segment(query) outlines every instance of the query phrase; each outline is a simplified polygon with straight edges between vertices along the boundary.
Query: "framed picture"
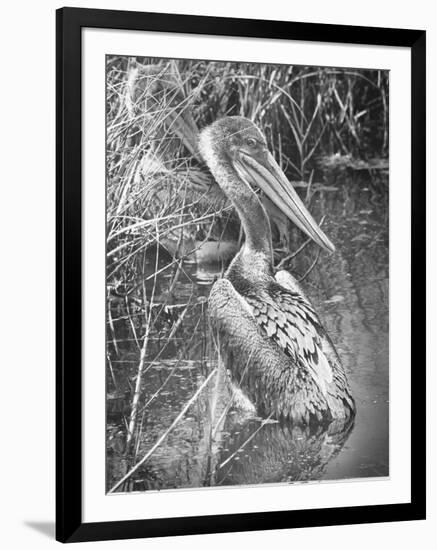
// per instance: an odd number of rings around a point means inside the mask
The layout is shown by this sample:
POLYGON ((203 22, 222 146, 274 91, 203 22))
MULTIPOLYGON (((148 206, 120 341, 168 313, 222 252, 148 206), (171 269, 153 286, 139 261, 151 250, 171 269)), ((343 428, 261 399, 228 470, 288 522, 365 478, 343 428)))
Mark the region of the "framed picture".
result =
POLYGON ((57 11, 57 540, 67 542, 419 519, 425 518, 425 31, 64 8, 57 11))

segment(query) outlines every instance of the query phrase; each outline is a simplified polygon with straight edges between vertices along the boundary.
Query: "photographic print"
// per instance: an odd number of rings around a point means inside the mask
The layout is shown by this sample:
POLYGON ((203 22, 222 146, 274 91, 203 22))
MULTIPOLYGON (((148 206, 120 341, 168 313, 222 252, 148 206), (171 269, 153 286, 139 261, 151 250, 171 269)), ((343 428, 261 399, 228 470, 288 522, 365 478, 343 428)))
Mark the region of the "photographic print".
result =
POLYGON ((106 55, 106 492, 112 493, 389 477, 389 71, 338 67, 264 64, 193 59, 172 59, 106 55))

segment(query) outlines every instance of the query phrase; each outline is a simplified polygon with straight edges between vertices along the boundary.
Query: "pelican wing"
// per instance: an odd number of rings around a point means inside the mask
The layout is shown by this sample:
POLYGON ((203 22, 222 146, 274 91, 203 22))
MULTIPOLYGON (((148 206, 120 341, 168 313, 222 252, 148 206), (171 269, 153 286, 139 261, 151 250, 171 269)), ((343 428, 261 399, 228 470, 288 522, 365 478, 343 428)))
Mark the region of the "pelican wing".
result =
POLYGON ((301 294, 285 288, 277 282, 272 282, 265 288, 241 285, 238 291, 228 279, 219 279, 212 287, 209 299, 210 312, 218 331, 218 337, 227 366, 231 371, 234 379, 261 411, 267 413, 273 410, 279 415, 298 421, 309 422, 311 415, 321 421, 325 418, 345 419, 355 409, 344 371, 333 347, 309 301, 301 294))
POLYGON ((333 360, 338 360, 318 317, 311 305, 304 296, 287 289, 276 283, 271 283, 269 291, 261 294, 245 296, 250 305, 255 319, 265 334, 274 341, 299 369, 306 369, 327 399, 329 398, 330 388, 334 378, 333 368, 330 363, 333 360))

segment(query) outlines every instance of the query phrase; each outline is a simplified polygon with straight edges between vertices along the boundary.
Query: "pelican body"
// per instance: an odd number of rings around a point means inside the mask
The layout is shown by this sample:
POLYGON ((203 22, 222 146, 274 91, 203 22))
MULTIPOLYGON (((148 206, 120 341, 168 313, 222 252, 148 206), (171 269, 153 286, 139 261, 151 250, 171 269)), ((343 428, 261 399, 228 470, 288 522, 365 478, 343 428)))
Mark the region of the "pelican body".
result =
POLYGON ((209 296, 210 314, 218 331, 220 352, 226 366, 230 371, 233 379, 255 406, 258 413, 303 424, 320 423, 350 418, 356 412, 346 376, 338 355, 316 312, 295 279, 286 270, 274 273, 271 231, 268 216, 254 188, 259 187, 280 210, 318 244, 330 252, 334 251, 334 246, 313 219, 269 151, 263 134, 251 121, 242 117, 226 117, 215 122, 201 132, 199 143, 200 151, 212 174, 224 193, 232 202, 240 218, 245 235, 245 243, 232 261, 223 278, 215 282, 209 296))

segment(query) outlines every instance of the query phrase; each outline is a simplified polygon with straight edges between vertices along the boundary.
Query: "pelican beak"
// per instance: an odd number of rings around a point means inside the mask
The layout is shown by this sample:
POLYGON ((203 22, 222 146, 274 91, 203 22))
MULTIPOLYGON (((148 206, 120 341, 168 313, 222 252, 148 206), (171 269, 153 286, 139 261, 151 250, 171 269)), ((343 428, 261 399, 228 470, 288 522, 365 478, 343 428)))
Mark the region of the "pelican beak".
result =
POLYGON ((258 186, 277 207, 294 223, 320 246, 329 252, 335 252, 334 246, 315 221, 301 200, 270 152, 266 151, 262 158, 252 156, 245 151, 241 150, 234 160, 234 165, 239 175, 249 184, 258 186))

